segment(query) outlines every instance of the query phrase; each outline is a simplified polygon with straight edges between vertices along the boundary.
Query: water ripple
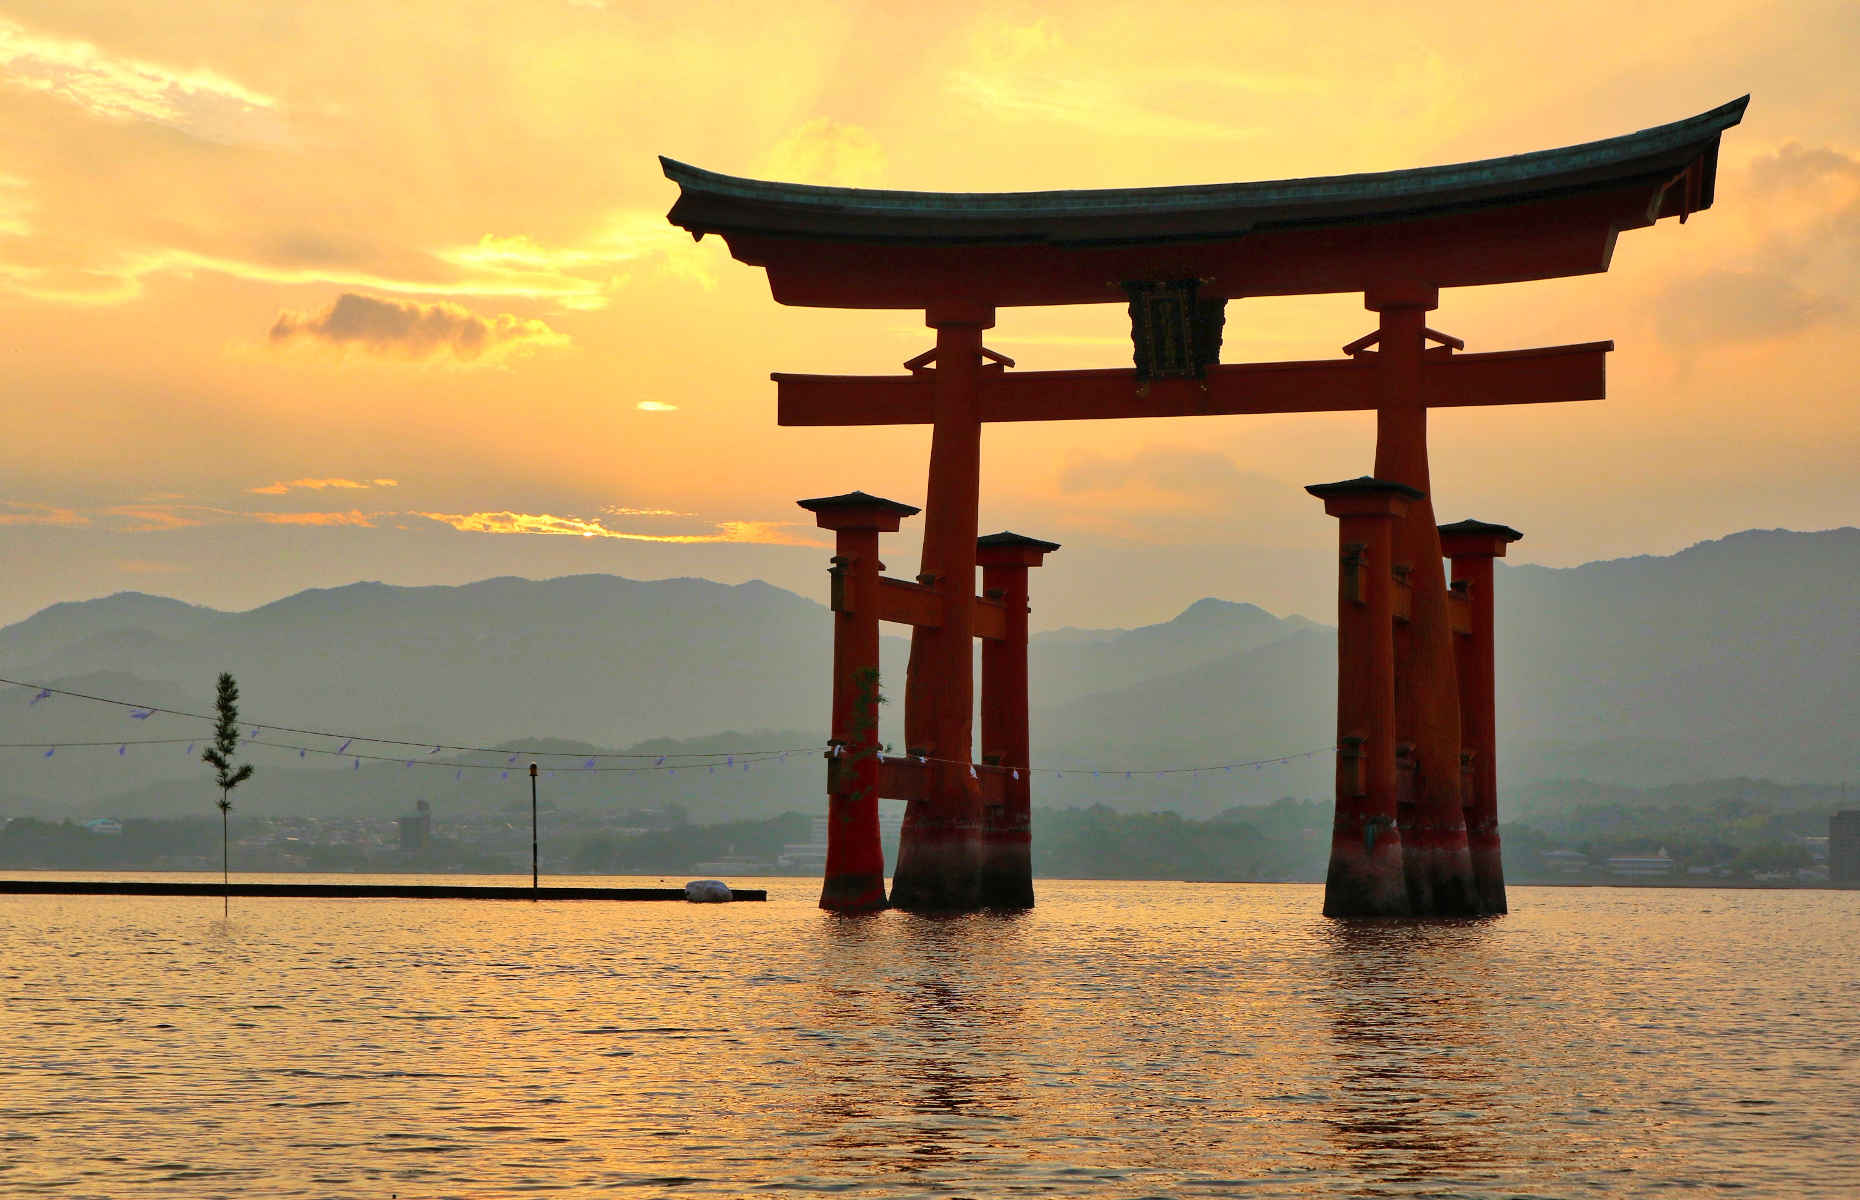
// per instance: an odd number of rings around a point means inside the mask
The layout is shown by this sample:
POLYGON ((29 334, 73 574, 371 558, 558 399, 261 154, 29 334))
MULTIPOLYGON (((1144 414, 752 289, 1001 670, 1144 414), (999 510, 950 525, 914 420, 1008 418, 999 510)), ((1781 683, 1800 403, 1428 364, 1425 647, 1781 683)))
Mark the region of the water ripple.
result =
POLYGON ((1709 1190, 1770 1198, 1860 1195, 1860 1156, 1847 1132, 1860 1124, 1860 983, 1849 951, 1860 895, 1820 892, 1514 889, 1512 915, 1496 921, 1336 924, 1318 918, 1315 888, 1043 882, 1039 909, 1018 918, 825 917, 795 881, 770 881, 771 902, 730 906, 246 901, 223 923, 214 904, 165 898, 9 897, 0 902, 0 969, 9 1000, 0 1032, 0 1175, 8 1195, 364 1197, 598 1192, 637 1197, 813 1193, 854 1196, 1359 1196, 1576 1197, 1709 1190))

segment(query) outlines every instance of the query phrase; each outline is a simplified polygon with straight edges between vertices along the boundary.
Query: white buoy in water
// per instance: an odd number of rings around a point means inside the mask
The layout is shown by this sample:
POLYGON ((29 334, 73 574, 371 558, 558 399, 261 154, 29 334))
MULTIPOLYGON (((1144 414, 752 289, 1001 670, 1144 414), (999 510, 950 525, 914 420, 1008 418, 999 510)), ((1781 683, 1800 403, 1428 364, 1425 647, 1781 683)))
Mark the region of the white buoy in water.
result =
POLYGON ((685 897, 687 901, 697 903, 711 903, 730 902, 733 898, 730 886, 719 880, 707 879, 687 882, 685 886, 685 897))

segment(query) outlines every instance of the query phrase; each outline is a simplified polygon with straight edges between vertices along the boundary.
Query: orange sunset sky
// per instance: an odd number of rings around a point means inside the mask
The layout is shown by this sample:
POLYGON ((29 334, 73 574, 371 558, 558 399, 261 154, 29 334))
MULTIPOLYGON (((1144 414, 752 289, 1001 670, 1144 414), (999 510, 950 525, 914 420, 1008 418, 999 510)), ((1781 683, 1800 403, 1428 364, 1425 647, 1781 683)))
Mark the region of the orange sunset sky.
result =
MULTIPOLYGON (((1850 2, 1637 4, 714 4, 577 1, 297 3, 0 2, 0 366, 8 429, 0 444, 0 621, 50 603, 135 588, 229 608, 365 578, 412 584, 589 572, 766 580, 824 597, 825 543, 792 501, 855 488, 921 503, 928 429, 779 430, 768 371, 885 372, 931 344, 920 314, 789 309, 772 303, 763 275, 663 221, 677 190, 660 175, 658 153, 724 172, 819 183, 958 191, 1161 185, 1390 169, 1515 153, 1601 138, 1684 117, 1751 92, 1750 115, 1725 137, 1715 209, 1623 236, 1609 275, 1445 293, 1431 323, 1482 351, 1615 338, 1606 402, 1445 413, 1432 420, 1439 518, 1501 520, 1526 532, 1513 559, 1557 565, 1675 549, 1743 528, 1852 525, 1860 497, 1860 307, 1859 7, 1850 2)), ((1158 621, 1208 593, 1330 618, 1335 530, 1302 485, 1364 473, 1372 464, 1373 416, 1344 414, 994 427, 985 434, 982 524, 1064 542, 1035 581, 1035 626, 1158 621)), ((1328 357, 1374 324, 1356 296, 1237 301, 1229 306, 1225 361, 1328 357)), ((1002 310, 988 343, 1031 369, 1129 365, 1122 306, 1002 310)), ((887 554, 894 574, 914 574, 916 546, 901 535, 887 554)))

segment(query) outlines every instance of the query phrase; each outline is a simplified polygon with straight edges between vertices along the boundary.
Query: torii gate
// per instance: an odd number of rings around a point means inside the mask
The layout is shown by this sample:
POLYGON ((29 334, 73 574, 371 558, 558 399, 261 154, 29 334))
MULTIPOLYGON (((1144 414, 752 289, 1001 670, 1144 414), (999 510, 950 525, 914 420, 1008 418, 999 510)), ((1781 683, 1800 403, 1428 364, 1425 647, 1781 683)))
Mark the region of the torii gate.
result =
MULTIPOLYGON (((915 509, 859 493, 803 503, 840 536, 835 608, 847 643, 875 643, 879 618, 914 625, 904 708, 908 759, 829 770, 833 839, 822 906, 850 911, 883 906, 882 862, 872 863, 878 793, 909 799, 891 905, 941 911, 1032 902, 1031 880, 984 869, 984 837, 1015 818, 998 778, 1025 781, 1024 598, 1014 598, 1024 671, 1019 695, 984 696, 984 718, 1022 730, 1011 758, 973 767, 971 639, 1008 636, 976 590, 981 425, 987 422, 1374 410, 1378 439, 1373 476, 1311 489, 1341 521, 1337 809, 1324 911, 1331 916, 1504 912, 1496 823, 1492 698, 1490 561, 1517 532, 1498 525, 1435 526, 1425 440, 1428 408, 1602 399, 1610 341, 1475 355, 1425 322, 1442 289, 1606 272, 1618 233, 1711 206, 1720 134, 1740 121, 1748 96, 1687 120, 1599 142, 1466 164, 1340 177, 1187 187, 988 194, 902 192, 807 186, 734 178, 661 159, 682 193, 667 218, 697 236, 720 233, 736 259, 765 269, 777 302, 816 307, 923 310, 937 343, 898 376, 854 377, 777 374, 781 425, 932 424, 922 566, 916 585, 878 578, 877 534, 915 509), (1218 363, 1226 300, 1248 297, 1360 291, 1379 324, 1335 360, 1231 365, 1218 363), (999 308, 1109 302, 1130 305, 1135 369, 1023 372, 982 344, 999 308), (1456 566, 1451 591, 1442 565, 1444 532, 1456 566)), ((835 747, 876 722, 875 681, 861 690, 853 669, 866 657, 836 644, 835 747)))

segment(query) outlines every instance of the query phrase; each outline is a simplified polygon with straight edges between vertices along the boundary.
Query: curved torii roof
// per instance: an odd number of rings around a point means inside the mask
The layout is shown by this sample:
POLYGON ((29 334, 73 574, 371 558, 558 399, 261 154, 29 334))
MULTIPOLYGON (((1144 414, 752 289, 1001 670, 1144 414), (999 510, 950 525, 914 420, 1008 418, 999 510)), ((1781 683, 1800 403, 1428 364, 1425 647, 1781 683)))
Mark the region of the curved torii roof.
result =
POLYGON ((767 268, 778 301, 829 307, 924 307, 939 303, 1048 304, 1122 300, 1114 281, 1193 276, 1226 296, 1362 290, 1388 283, 1452 286, 1605 271, 1616 232, 1707 208, 1713 201, 1719 137, 1743 118, 1747 96, 1686 120, 1587 144, 1460 164, 1330 177, 1193 186, 1007 193, 939 193, 811 186, 731 177, 662 158, 663 170, 682 190, 667 219, 698 237, 720 233, 740 260, 767 268))

